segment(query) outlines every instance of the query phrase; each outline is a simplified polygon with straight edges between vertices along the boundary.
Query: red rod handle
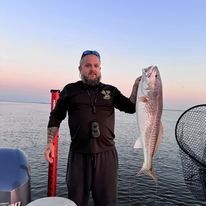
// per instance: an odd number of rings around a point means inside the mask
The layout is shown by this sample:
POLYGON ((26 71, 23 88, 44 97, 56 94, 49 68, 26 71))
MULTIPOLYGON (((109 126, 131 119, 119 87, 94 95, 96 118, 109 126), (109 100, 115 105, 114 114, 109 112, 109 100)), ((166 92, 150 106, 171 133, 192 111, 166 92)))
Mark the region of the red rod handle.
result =
MULTIPOLYGON (((54 138, 53 144, 54 146, 54 156, 53 163, 49 163, 48 170, 48 197, 52 196, 56 196, 56 189, 57 171, 57 166, 58 148, 58 143, 59 135, 58 132, 54 138)), ((55 108, 57 101, 59 97, 60 90, 51 90, 51 111, 55 108)))

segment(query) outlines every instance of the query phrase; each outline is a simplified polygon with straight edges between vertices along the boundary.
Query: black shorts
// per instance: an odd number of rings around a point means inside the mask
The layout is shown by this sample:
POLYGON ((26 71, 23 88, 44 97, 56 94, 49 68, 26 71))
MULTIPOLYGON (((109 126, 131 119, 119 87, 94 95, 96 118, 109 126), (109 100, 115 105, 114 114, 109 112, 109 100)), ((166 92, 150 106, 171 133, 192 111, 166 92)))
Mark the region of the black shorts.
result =
POLYGON ((94 154, 89 154, 70 152, 69 155, 67 171, 67 177, 68 195, 69 199, 73 200, 78 206, 87 206, 91 190, 94 202, 96 206, 115 206, 117 203, 117 178, 118 160, 116 148, 112 150, 94 154))

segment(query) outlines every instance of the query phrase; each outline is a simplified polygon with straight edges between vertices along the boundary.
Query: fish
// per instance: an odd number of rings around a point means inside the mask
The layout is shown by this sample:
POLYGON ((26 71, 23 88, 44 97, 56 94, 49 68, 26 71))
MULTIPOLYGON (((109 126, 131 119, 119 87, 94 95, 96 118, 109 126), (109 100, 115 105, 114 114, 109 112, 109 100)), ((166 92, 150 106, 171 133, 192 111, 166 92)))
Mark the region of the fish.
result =
POLYGON ((163 126, 161 120, 162 113, 163 107, 163 95, 162 82, 159 71, 157 66, 149 66, 149 67, 142 69, 142 74, 137 91, 136 108, 136 114, 137 124, 139 132, 139 137, 134 144, 134 148, 143 148, 144 157, 144 161, 142 167, 138 173, 138 175, 149 175, 156 183, 157 178, 153 168, 152 162, 155 155, 159 147, 162 138, 163 130, 163 126))

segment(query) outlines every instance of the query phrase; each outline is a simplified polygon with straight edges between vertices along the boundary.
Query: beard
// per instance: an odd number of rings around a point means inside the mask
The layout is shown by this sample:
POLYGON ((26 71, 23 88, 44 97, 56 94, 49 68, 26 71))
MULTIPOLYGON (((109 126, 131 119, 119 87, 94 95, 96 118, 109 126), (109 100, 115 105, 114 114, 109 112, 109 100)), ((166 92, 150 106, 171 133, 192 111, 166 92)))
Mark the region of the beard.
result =
POLYGON ((82 82, 90 86, 95 86, 99 84, 101 79, 101 74, 95 79, 92 80, 85 76, 86 75, 80 74, 80 79, 81 77, 82 82))

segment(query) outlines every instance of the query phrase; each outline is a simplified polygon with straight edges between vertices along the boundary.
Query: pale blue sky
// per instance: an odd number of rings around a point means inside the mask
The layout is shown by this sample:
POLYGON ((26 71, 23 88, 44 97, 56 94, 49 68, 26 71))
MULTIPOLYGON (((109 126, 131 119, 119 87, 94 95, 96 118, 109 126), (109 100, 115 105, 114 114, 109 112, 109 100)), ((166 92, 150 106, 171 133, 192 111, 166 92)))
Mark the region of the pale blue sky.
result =
POLYGON ((30 0, 6 1, 0 0, 0 94, 0 100, 37 101, 49 102, 49 92, 50 88, 62 89, 66 83, 79 80, 78 65, 80 56, 83 50, 94 49, 100 52, 102 59, 102 81, 118 87, 125 95, 129 96, 131 88, 137 76, 141 75, 141 68, 154 64, 158 66, 162 77, 164 93, 164 108, 184 109, 195 104, 206 103, 206 95, 206 0, 200 0, 109 0, 101 1, 87 0, 63 1, 40 0, 30 0))

